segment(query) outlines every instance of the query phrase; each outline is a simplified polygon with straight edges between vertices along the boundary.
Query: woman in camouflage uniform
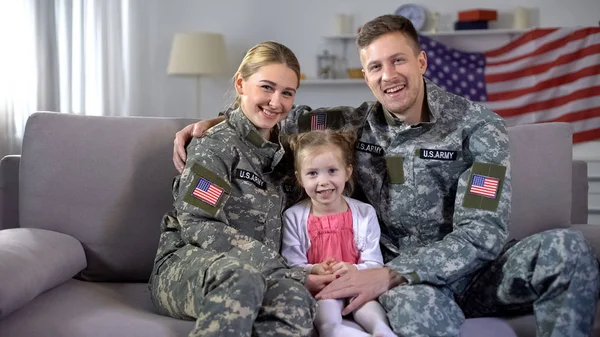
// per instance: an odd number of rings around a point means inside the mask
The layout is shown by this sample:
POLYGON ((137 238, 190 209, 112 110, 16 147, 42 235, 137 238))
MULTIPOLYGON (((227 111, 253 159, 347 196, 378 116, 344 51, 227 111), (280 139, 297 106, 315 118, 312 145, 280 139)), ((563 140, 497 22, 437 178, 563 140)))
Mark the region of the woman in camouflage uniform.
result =
POLYGON ((309 292, 312 282, 302 268, 288 268, 279 253, 281 238, 281 214, 286 203, 283 185, 283 174, 290 171, 282 166, 284 151, 279 136, 278 122, 285 119, 292 107, 300 76, 299 64, 295 56, 286 46, 273 42, 265 42, 255 46, 248 51, 234 78, 234 85, 237 95, 235 106, 224 121, 212 129, 202 138, 194 139, 187 148, 189 154, 182 174, 176 178, 173 185, 174 209, 164 216, 161 226, 161 236, 150 286, 153 302, 162 313, 176 318, 197 320, 191 336, 309 336, 313 329, 314 300, 309 292))

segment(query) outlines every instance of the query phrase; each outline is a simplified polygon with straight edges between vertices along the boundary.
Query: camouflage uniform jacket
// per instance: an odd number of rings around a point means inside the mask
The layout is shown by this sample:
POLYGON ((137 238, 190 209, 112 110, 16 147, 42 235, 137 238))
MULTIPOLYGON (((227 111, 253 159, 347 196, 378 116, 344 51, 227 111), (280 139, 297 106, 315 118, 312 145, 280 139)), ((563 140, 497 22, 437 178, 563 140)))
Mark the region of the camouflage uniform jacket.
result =
POLYGON ((425 283, 437 285, 452 285, 462 288, 468 280, 468 276, 486 263, 498 257, 507 241, 511 193, 508 134, 503 119, 485 107, 444 91, 429 81, 425 80, 426 100, 429 112, 429 121, 413 125, 407 125, 383 109, 380 103, 366 102, 357 108, 337 107, 313 110, 303 105, 292 110, 285 125, 287 134, 310 129, 311 123, 325 122, 328 127, 352 126, 356 128, 359 136, 356 146, 356 179, 368 203, 374 206, 380 221, 382 249, 387 266, 403 275, 411 283, 425 283), (488 183, 497 183, 495 193, 472 189, 472 182, 475 176, 486 178, 488 183))
POLYGON ((284 150, 280 142, 274 143, 264 140, 239 108, 229 114, 228 119, 208 131, 204 137, 193 139, 187 149, 188 157, 185 168, 181 175, 176 177, 173 184, 174 210, 167 214, 162 221, 160 242, 155 262, 155 267, 169 254, 186 245, 192 245, 208 251, 227 254, 248 263, 259 270, 267 278, 290 278, 305 284, 307 273, 300 268, 288 268, 279 252, 281 243, 282 213, 286 199, 283 189, 283 176, 290 171, 282 166, 284 150))

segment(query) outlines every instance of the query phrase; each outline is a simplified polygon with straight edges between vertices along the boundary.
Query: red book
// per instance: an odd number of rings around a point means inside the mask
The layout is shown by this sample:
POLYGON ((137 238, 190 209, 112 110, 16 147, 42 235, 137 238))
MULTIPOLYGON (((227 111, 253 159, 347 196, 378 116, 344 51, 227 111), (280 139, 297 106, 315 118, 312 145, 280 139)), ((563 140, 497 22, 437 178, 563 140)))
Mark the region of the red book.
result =
POLYGON ((468 10, 458 12, 458 22, 483 21, 493 21, 497 20, 497 11, 488 9, 474 9, 468 10))

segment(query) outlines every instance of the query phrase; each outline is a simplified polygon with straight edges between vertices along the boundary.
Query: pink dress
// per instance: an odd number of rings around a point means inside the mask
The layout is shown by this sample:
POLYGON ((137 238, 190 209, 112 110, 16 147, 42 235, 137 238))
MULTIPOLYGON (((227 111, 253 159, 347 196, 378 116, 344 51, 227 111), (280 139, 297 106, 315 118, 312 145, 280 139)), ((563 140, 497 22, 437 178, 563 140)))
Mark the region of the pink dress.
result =
POLYGON ((317 264, 322 262, 331 257, 338 261, 342 261, 355 264, 359 262, 359 254, 355 246, 354 240, 352 214, 349 207, 347 212, 321 216, 316 216, 309 214, 307 222, 308 234, 311 244, 307 252, 307 260, 309 264, 317 264))

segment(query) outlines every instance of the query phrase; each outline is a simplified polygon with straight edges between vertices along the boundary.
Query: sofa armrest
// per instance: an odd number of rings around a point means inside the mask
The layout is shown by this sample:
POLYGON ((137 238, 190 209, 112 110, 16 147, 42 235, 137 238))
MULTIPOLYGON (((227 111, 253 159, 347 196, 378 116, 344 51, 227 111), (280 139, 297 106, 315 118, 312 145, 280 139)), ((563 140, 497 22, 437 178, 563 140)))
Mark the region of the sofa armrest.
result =
POLYGON ((0 230, 0 318, 20 308, 40 294, 68 280, 86 267, 86 257, 81 243, 76 239, 65 234, 41 229, 19 228, 0 230))
POLYGON ((19 213, 19 191, 18 187, 19 183, 19 175, 20 155, 10 155, 0 159, 0 229, 12 228, 19 227, 18 219, 19 213))
POLYGON ((580 224, 572 225, 571 228, 582 232, 586 240, 590 245, 594 251, 597 257, 600 261, 600 225, 580 224))
POLYGON ((588 178, 587 162, 580 160, 574 160, 572 166, 572 195, 571 218, 571 224, 584 224, 588 223, 588 191, 589 187, 588 178))

